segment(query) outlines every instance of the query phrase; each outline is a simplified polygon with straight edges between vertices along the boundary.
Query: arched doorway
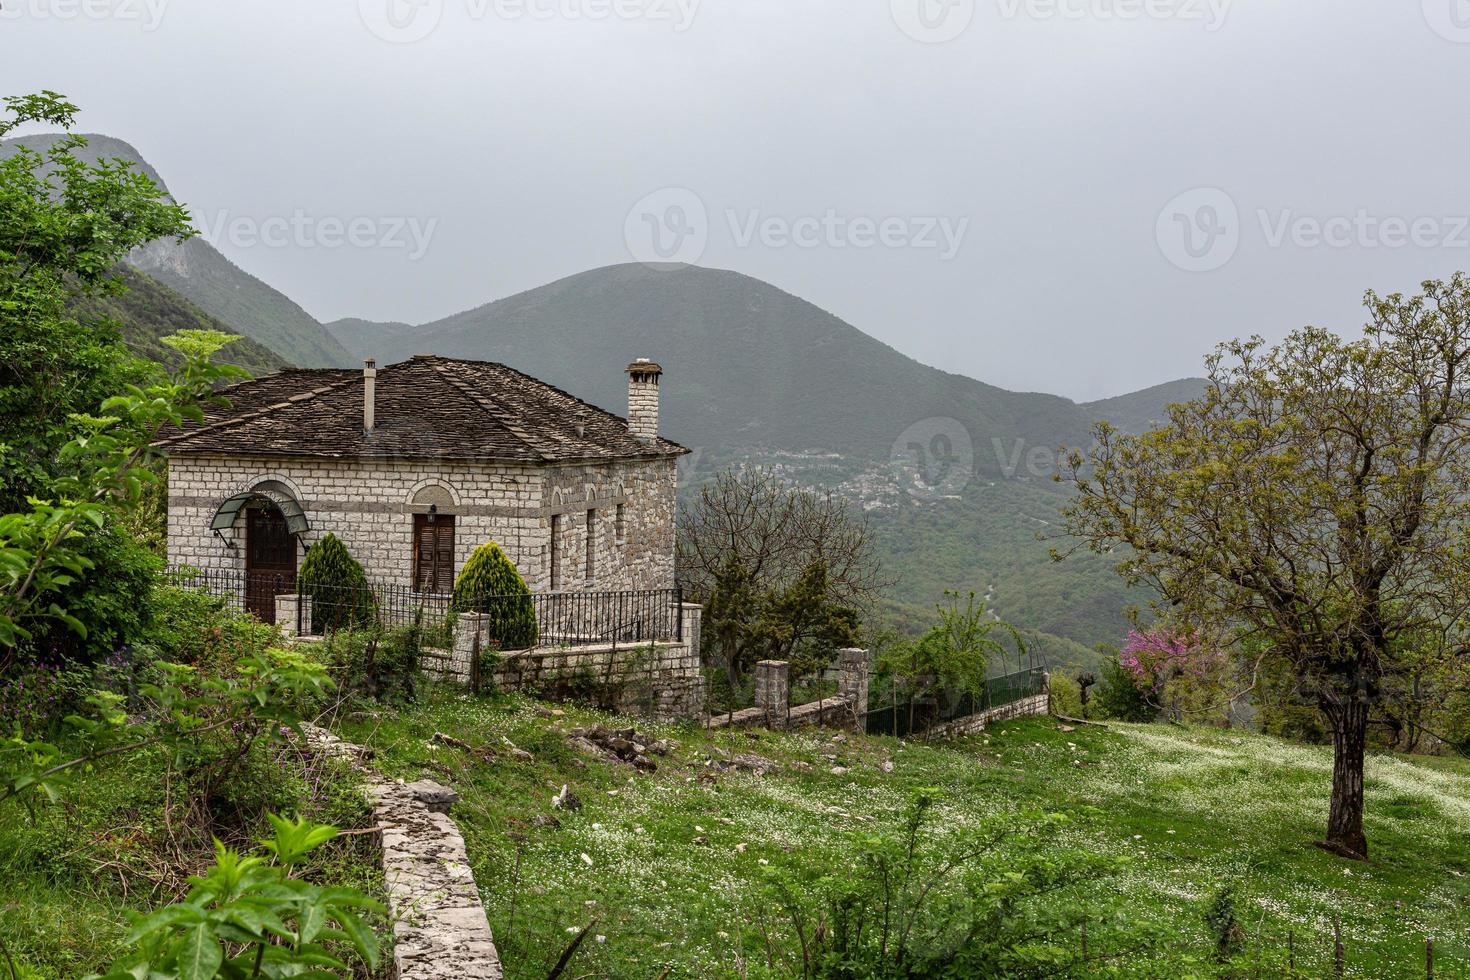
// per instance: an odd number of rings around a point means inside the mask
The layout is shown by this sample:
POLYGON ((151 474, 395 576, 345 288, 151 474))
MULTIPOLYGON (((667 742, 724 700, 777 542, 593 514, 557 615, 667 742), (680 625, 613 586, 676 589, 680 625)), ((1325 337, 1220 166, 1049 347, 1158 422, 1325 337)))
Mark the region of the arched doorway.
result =
POLYGON ((296 539, 288 526, 288 518, 274 502, 264 498, 256 498, 246 505, 245 590, 245 608, 264 623, 275 624, 275 596, 295 593, 297 569, 296 539))
POLYGON ((231 495, 217 508, 210 528, 218 535, 234 527, 241 520, 245 521, 244 576, 242 600, 245 608, 264 622, 275 624, 275 596, 294 593, 296 588, 298 537, 311 528, 304 511, 291 486, 274 479, 259 481, 231 495))

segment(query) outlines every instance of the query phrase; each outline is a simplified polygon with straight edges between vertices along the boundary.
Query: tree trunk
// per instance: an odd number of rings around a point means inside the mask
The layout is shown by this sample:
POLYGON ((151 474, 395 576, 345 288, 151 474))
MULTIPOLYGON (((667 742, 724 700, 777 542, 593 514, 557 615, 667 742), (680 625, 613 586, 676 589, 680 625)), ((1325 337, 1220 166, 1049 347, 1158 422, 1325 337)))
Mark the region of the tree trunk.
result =
POLYGON ((1363 829, 1364 794, 1364 761, 1369 710, 1365 698, 1350 697, 1343 702, 1332 706, 1327 713, 1333 725, 1334 762, 1331 801, 1325 848, 1340 855, 1367 860, 1368 849, 1363 829))

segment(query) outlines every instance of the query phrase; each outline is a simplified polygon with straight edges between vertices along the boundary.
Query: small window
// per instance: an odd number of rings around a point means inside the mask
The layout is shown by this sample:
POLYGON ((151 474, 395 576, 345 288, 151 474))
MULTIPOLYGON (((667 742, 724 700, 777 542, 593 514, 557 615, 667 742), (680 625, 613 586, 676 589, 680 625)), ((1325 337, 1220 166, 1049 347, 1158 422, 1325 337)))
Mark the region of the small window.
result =
POLYGON ((595 580, 596 558, 596 546, 597 514, 596 510, 588 510, 586 514, 586 543, 585 566, 585 579, 590 583, 595 580))
POLYGON ((559 515, 553 515, 550 520, 550 536, 549 551, 550 573, 550 587, 553 592, 561 589, 561 577, 559 557, 559 545, 561 529, 561 519, 559 515))
POLYGON ((618 546, 623 546, 626 542, 626 504, 619 503, 616 507, 615 520, 615 528, 616 542, 618 546))

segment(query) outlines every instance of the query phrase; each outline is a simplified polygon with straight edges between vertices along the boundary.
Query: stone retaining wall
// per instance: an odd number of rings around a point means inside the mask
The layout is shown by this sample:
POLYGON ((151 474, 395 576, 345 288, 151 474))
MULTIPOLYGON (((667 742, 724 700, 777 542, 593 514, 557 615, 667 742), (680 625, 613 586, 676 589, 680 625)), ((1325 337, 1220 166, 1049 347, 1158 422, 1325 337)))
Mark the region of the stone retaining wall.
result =
POLYGON ((394 957, 397 980, 503 980, 504 974, 469 862, 463 838, 448 813, 449 803, 458 798, 450 790, 430 783, 405 784, 388 780, 364 764, 366 750, 342 740, 322 728, 304 725, 310 744, 321 753, 349 758, 368 776, 367 794, 380 830, 386 888, 394 938, 394 957))
POLYGON ((685 604, 683 612, 684 633, 690 640, 672 643, 615 643, 544 647, 485 657, 488 617, 465 613, 456 620, 454 645, 451 651, 425 651, 424 670, 469 686, 473 681, 474 666, 478 661, 487 665, 480 681, 504 691, 547 692, 584 686, 605 696, 617 710, 647 714, 662 722, 701 717, 706 699, 698 646, 702 609, 699 605, 685 604))
POLYGON ((1050 712, 1050 695, 1045 692, 937 726, 923 733, 925 738, 950 737, 977 733, 990 724, 1023 717, 1045 715, 1050 712))

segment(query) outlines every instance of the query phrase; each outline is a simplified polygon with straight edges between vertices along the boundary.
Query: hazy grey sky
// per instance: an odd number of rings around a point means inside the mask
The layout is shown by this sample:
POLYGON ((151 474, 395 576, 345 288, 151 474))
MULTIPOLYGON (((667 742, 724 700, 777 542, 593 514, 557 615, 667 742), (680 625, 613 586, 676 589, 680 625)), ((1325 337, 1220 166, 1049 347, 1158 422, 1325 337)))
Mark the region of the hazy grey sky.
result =
POLYGON ((1007 387, 1095 398, 1198 372, 1201 355, 1221 337, 1258 332, 1274 338, 1305 322, 1355 331, 1364 289, 1397 290, 1470 266, 1470 130, 1470 2, 1462 0, 748 0, 5 0, 0 25, 0 93, 56 88, 83 106, 82 128, 130 140, 161 172, 227 255, 325 320, 347 315, 423 322, 599 265, 664 255, 755 275, 812 301, 920 360, 1007 387))

